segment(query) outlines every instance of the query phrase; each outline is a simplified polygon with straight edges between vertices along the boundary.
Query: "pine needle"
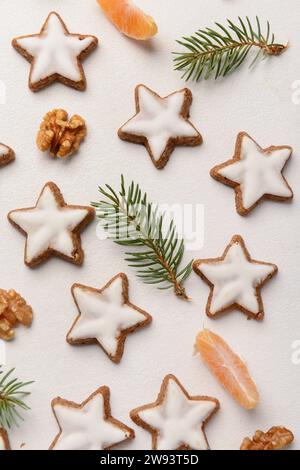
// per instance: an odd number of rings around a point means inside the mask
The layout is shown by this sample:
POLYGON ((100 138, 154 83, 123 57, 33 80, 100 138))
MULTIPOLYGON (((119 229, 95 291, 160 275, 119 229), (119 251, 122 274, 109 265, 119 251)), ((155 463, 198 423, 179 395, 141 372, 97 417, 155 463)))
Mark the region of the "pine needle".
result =
POLYGON ((158 208, 148 201, 147 194, 142 192, 139 185, 133 181, 127 188, 122 174, 121 179, 121 187, 118 193, 112 187, 106 184, 105 187, 99 187, 99 192, 104 199, 91 204, 96 210, 97 217, 101 220, 104 228, 109 234, 109 238, 113 239, 116 244, 131 248, 125 254, 129 266, 136 268, 138 277, 146 284, 157 284, 159 289, 166 289, 173 288, 176 295, 184 299, 188 300, 183 284, 186 279, 192 271, 192 260, 184 268, 180 267, 184 252, 184 241, 178 237, 174 221, 172 221, 167 225, 165 221, 165 214, 159 212, 158 208))
POLYGON ((27 410, 31 409, 24 403, 23 399, 31 393, 24 389, 29 385, 33 383, 32 381, 28 382, 21 382, 16 378, 12 378, 12 375, 15 369, 11 369, 7 372, 2 372, 0 365, 0 428, 2 427, 6 429, 10 428, 14 425, 18 426, 18 422, 23 419, 20 413, 21 410, 27 410))
POLYGON ((175 70, 183 71, 182 79, 198 81, 204 79, 223 77, 234 71, 243 64, 252 49, 258 50, 249 66, 253 66, 257 61, 269 56, 276 56, 281 54, 287 47, 288 45, 276 44, 274 35, 270 31, 270 24, 267 22, 265 35, 263 32, 258 16, 253 26, 248 16, 244 21, 240 16, 236 24, 228 19, 226 27, 219 23, 215 23, 216 29, 207 28, 198 30, 195 34, 189 37, 183 37, 182 40, 178 40, 177 43, 184 47, 187 51, 179 52, 174 52, 176 57, 174 58, 175 70))

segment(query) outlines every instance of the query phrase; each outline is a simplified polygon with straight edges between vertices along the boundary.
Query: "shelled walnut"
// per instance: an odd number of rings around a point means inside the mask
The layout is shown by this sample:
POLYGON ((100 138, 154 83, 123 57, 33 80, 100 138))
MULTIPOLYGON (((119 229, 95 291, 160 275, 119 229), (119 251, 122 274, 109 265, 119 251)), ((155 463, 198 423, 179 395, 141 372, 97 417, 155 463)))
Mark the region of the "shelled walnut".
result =
POLYGON ((248 437, 244 439, 241 445, 240 450, 278 450, 283 448, 290 444, 294 439, 293 433, 289 430, 283 427, 277 426, 271 428, 265 433, 259 430, 256 431, 252 439, 248 438, 248 437))
POLYGON ((77 151, 87 132, 85 121, 81 116, 75 115, 68 120, 68 113, 62 109, 56 109, 47 113, 44 117, 39 130, 36 141, 38 148, 43 152, 48 150, 53 157, 65 158, 73 154, 77 151))
POLYGON ((6 340, 11 340, 14 336, 14 327, 19 323, 25 326, 30 326, 32 322, 33 314, 31 306, 28 305, 23 297, 20 296, 16 291, 12 290, 7 291, 0 288, 0 338, 6 340))

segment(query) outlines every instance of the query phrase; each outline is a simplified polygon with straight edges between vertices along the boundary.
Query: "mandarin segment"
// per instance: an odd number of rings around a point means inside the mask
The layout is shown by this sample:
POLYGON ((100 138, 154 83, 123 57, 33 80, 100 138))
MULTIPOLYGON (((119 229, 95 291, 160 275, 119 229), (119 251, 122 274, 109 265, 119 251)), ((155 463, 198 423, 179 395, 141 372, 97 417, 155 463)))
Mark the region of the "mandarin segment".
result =
POLYGON ((157 33, 157 25, 152 17, 144 13, 141 9, 134 5, 132 1, 128 0, 96 0, 108 18, 116 27, 120 31, 124 34, 134 39, 143 40, 149 39, 157 33))
POLYGON ((196 348, 205 364, 211 371, 222 385, 242 407, 249 410, 254 408, 257 404, 259 400, 259 395, 256 386, 249 373, 246 365, 240 358, 221 337, 207 329, 203 329, 198 335, 196 341, 196 348))

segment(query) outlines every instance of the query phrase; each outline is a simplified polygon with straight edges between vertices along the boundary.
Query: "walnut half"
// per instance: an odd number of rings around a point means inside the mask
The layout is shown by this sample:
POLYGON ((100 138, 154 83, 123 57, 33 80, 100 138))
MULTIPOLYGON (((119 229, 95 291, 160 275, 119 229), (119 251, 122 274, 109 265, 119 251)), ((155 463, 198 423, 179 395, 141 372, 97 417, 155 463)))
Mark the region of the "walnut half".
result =
POLYGON ((85 121, 82 117, 75 115, 68 120, 68 113, 62 109, 56 109, 47 113, 44 117, 39 130, 36 141, 38 148, 42 151, 49 150, 50 154, 54 156, 54 157, 65 158, 73 154, 77 151, 87 132, 85 121))
POLYGON ((11 340, 14 336, 14 327, 19 323, 25 326, 30 326, 32 322, 33 314, 32 309, 26 302, 16 291, 12 290, 7 291, 0 288, 0 338, 6 340, 11 340))
POLYGON ((252 439, 246 437, 243 441, 241 445, 240 450, 278 450, 283 448, 290 444, 294 439, 293 433, 289 430, 283 427, 277 426, 271 428, 265 433, 259 430, 256 431, 252 439))

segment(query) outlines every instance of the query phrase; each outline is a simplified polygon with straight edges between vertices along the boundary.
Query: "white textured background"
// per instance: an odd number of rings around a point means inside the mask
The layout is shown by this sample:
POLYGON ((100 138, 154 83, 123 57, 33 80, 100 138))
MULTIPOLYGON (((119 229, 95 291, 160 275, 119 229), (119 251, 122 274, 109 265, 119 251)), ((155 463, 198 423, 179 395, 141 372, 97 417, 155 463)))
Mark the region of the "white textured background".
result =
MULTIPOLYGON (((294 448, 299 448, 300 366, 291 364, 292 342, 300 338, 299 255, 299 196, 300 106, 292 103, 292 83, 300 77, 300 4, 298 0, 252 0, 251 4, 246 0, 138 0, 138 4, 155 17, 160 32, 150 45, 134 42, 120 35, 104 17, 94 0, 0 0, 0 79, 7 87, 6 104, 0 105, 0 140, 15 149, 17 158, 14 163, 0 170, 0 244, 1 288, 16 288, 34 307, 34 323, 30 329, 18 328, 15 341, 6 346, 7 364, 16 367, 19 378, 35 380, 29 403, 32 408, 21 427, 13 430, 9 436, 15 449, 24 441, 26 449, 46 449, 58 430, 50 406, 51 399, 58 395, 80 402, 99 386, 105 384, 111 387, 113 415, 134 427, 128 415, 132 408, 153 400, 157 395, 163 375, 174 372, 191 393, 218 396, 222 408, 207 427, 207 435, 212 449, 237 449, 243 437, 252 434, 256 429, 281 424, 291 428, 296 436, 294 448), (95 235, 96 222, 84 231, 82 239, 86 257, 82 269, 55 258, 34 271, 23 265, 24 238, 8 224, 6 214, 10 209, 33 205, 45 181, 52 180, 60 186, 67 202, 84 204, 97 198, 97 185, 107 182, 118 188, 120 172, 142 183, 152 200, 162 203, 199 203, 205 206, 205 243, 199 252, 187 253, 187 257, 212 257, 220 255, 234 233, 243 235, 253 257, 279 264, 279 275, 263 289, 266 316, 262 324, 248 320, 240 313, 234 312, 216 320, 209 320, 204 313, 209 288, 193 273, 186 285, 193 302, 186 303, 139 282, 123 260, 122 249, 109 241, 98 241, 95 235), (279 41, 290 42, 291 47, 282 57, 266 61, 250 72, 246 66, 228 79, 190 85, 193 92, 192 120, 202 133, 205 143, 197 148, 177 149, 164 171, 156 171, 143 147, 123 142, 116 135, 117 128, 134 113, 133 89, 141 81, 164 95, 184 86, 180 75, 172 70, 171 51, 175 49, 175 39, 218 21, 248 15, 254 18, 257 13, 262 20, 269 19, 279 41), (78 282, 99 287, 120 270, 129 274, 131 300, 151 313, 154 320, 151 327, 129 337, 121 365, 112 364, 97 346, 72 348, 65 341, 65 335, 76 313, 70 292, 71 283, 78 282), (295 148, 294 155, 285 173, 296 194, 293 204, 264 203, 245 219, 235 213, 233 191, 211 179, 209 173, 210 167, 232 156, 236 134, 242 130, 249 132, 263 146, 288 144, 295 148), (100 38, 100 46, 84 64, 89 88, 83 94, 58 84, 34 94, 27 87, 29 65, 9 44, 14 36, 38 32, 49 12, 54 9, 62 15, 71 32, 92 33, 100 38), (193 354, 193 344, 197 332, 204 325, 221 334, 246 361, 261 393, 261 402, 255 410, 248 412, 239 407, 193 354), (35 137, 42 115, 56 106, 86 117, 89 134, 78 155, 66 162, 52 160, 38 151, 35 145, 35 137)), ((127 449, 150 448, 150 435, 136 427, 136 439, 127 445, 127 449)))

